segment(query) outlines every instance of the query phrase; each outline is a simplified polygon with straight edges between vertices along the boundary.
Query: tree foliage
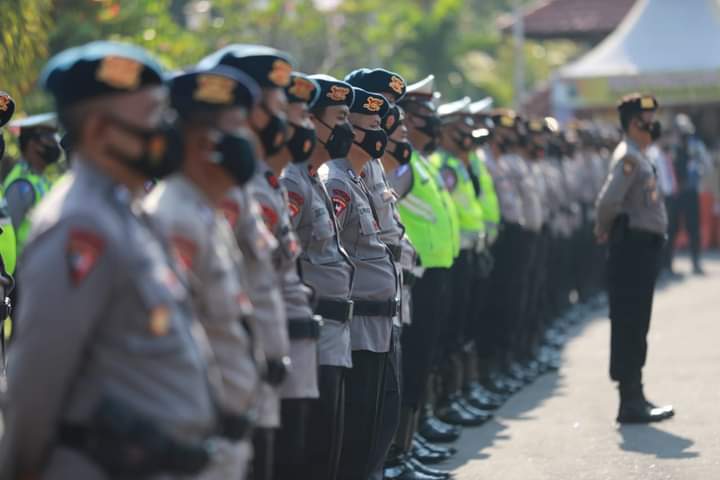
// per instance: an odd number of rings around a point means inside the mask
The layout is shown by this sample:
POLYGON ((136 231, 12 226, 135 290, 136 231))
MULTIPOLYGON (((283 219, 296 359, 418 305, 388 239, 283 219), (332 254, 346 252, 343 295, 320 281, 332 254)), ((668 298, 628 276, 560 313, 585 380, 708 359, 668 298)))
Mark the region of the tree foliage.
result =
MULTIPOLYGON (((318 11, 317 0, 2 0, 13 6, 0 9, 0 34, 3 40, 0 46, 0 86, 23 100, 20 108, 34 112, 51 106, 35 86, 39 71, 49 56, 67 47, 98 39, 112 39, 136 43, 150 49, 171 70, 191 65, 205 55, 229 43, 262 43, 289 51, 297 61, 297 68, 308 73, 325 72, 341 77, 353 69, 364 66, 383 66, 397 71, 413 82, 431 73, 436 76, 438 85, 449 100, 465 94, 473 96, 492 95, 500 105, 510 103, 513 95, 512 81, 513 55, 512 40, 501 35, 494 26, 497 15, 510 11, 512 0, 343 0, 331 11, 318 11)), ((528 43, 525 54, 528 67, 528 86, 547 78, 552 67, 574 53, 572 45, 546 46, 528 43)))

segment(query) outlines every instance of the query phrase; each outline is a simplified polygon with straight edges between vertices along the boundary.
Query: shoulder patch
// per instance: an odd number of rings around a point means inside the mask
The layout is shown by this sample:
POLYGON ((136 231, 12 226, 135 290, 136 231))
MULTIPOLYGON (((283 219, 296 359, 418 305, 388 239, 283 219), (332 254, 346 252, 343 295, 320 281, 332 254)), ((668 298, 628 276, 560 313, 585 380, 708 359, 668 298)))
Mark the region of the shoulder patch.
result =
POLYGON ((304 203, 304 198, 299 193, 292 191, 288 191, 288 208, 290 213, 293 218, 298 214, 304 203))
POLYGON ((197 245, 191 240, 181 235, 173 235, 171 238, 171 243, 177 259, 181 267, 186 271, 192 268, 197 251, 197 245))
POLYGON ((271 172, 269 171, 265 173, 265 177, 269 185, 274 189, 279 189, 280 186, 277 177, 271 172))
POLYGON ((91 231, 80 229, 75 229, 70 231, 66 252, 70 277, 72 283, 76 286, 82 282, 92 270, 103 251, 105 247, 105 240, 99 235, 91 231))
POLYGON ((338 189, 333 189, 331 197, 335 212, 336 216, 337 215, 341 214, 347 207, 350 203, 351 199, 350 195, 346 192, 342 190, 338 189))
POLYGON ((226 198, 221 202, 220 206, 220 210, 230 225, 233 229, 237 224, 240 214, 240 207, 238 203, 228 198, 226 198))
POLYGON ((264 204, 260 204, 261 214, 264 222, 267 227, 271 232, 275 230, 279 220, 279 216, 277 212, 271 206, 264 204))

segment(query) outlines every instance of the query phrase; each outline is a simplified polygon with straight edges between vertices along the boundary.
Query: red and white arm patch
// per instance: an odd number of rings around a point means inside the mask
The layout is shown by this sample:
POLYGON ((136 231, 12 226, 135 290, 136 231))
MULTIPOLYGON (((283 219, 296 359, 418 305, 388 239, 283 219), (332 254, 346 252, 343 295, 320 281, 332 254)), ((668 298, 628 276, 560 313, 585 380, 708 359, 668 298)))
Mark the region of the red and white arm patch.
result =
POLYGON ((222 201, 220 205, 220 209, 223 214, 232 228, 236 227, 240 214, 240 207, 238 203, 228 198, 227 198, 222 201))
POLYGON ((197 251, 197 245, 191 240, 186 237, 179 235, 173 235, 171 238, 171 242, 177 261, 178 259, 179 264, 185 271, 189 271, 192 268, 197 251))
POLYGON ((331 197, 335 212, 336 216, 338 216, 344 212, 349 205, 351 201, 350 195, 346 192, 342 190, 337 189, 333 189, 331 197))
POLYGON ((288 207, 290 214, 292 218, 296 217, 299 213, 304 203, 304 198, 299 193, 292 191, 288 191, 288 207))
POLYGON ((81 229, 74 229, 69 232, 69 237, 66 252, 70 279, 75 286, 79 285, 87 276, 91 272, 101 255, 105 247, 105 242, 104 238, 94 232, 81 229))
POLYGON ((279 220, 279 216, 277 212, 270 206, 266 204, 260 204, 262 218, 265 224, 270 231, 274 233, 279 220))

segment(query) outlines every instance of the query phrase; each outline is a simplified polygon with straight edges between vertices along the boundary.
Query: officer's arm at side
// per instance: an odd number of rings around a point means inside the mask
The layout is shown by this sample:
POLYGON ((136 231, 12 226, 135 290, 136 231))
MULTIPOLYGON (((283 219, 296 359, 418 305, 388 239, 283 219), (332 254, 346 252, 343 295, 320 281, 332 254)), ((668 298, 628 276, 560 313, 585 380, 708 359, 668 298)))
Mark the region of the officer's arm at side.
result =
POLYGON ((597 199, 596 206, 596 232, 602 234, 607 234, 610 230, 613 222, 615 218, 621 211, 624 199, 637 174, 638 166, 638 159, 629 154, 626 154, 614 164, 597 199))
POLYGON ((8 362, 8 394, 4 413, 5 427, 0 453, 0 478, 20 478, 38 473, 43 467, 56 431, 62 406, 72 386, 71 382, 83 367, 84 355, 94 327, 101 318, 112 291, 116 271, 106 236, 99 233, 96 223, 84 218, 72 218, 55 225, 26 247, 20 281, 27 287, 20 290, 18 328, 8 362))

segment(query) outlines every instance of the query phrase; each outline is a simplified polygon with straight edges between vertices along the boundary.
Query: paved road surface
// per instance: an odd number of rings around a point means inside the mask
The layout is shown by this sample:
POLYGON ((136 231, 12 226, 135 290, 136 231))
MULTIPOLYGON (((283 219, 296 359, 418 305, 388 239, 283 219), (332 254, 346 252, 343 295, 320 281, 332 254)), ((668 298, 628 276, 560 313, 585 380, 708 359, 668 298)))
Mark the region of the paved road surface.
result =
MULTIPOLYGON (((628 426, 620 428, 614 422, 618 402, 617 392, 607 376, 609 349, 609 323, 606 310, 598 311, 594 319, 578 329, 577 335, 566 347, 563 367, 558 374, 547 375, 515 396, 497 412, 496 418, 483 427, 466 431, 458 444, 459 452, 449 465, 462 480, 720 480, 720 256, 706 263, 707 276, 702 278, 687 276, 684 281, 669 285, 656 296, 648 362, 645 371, 646 394, 654 403, 673 403, 677 412, 675 419, 652 426, 628 426)), ((679 260, 680 271, 689 269, 688 262, 679 260)))

